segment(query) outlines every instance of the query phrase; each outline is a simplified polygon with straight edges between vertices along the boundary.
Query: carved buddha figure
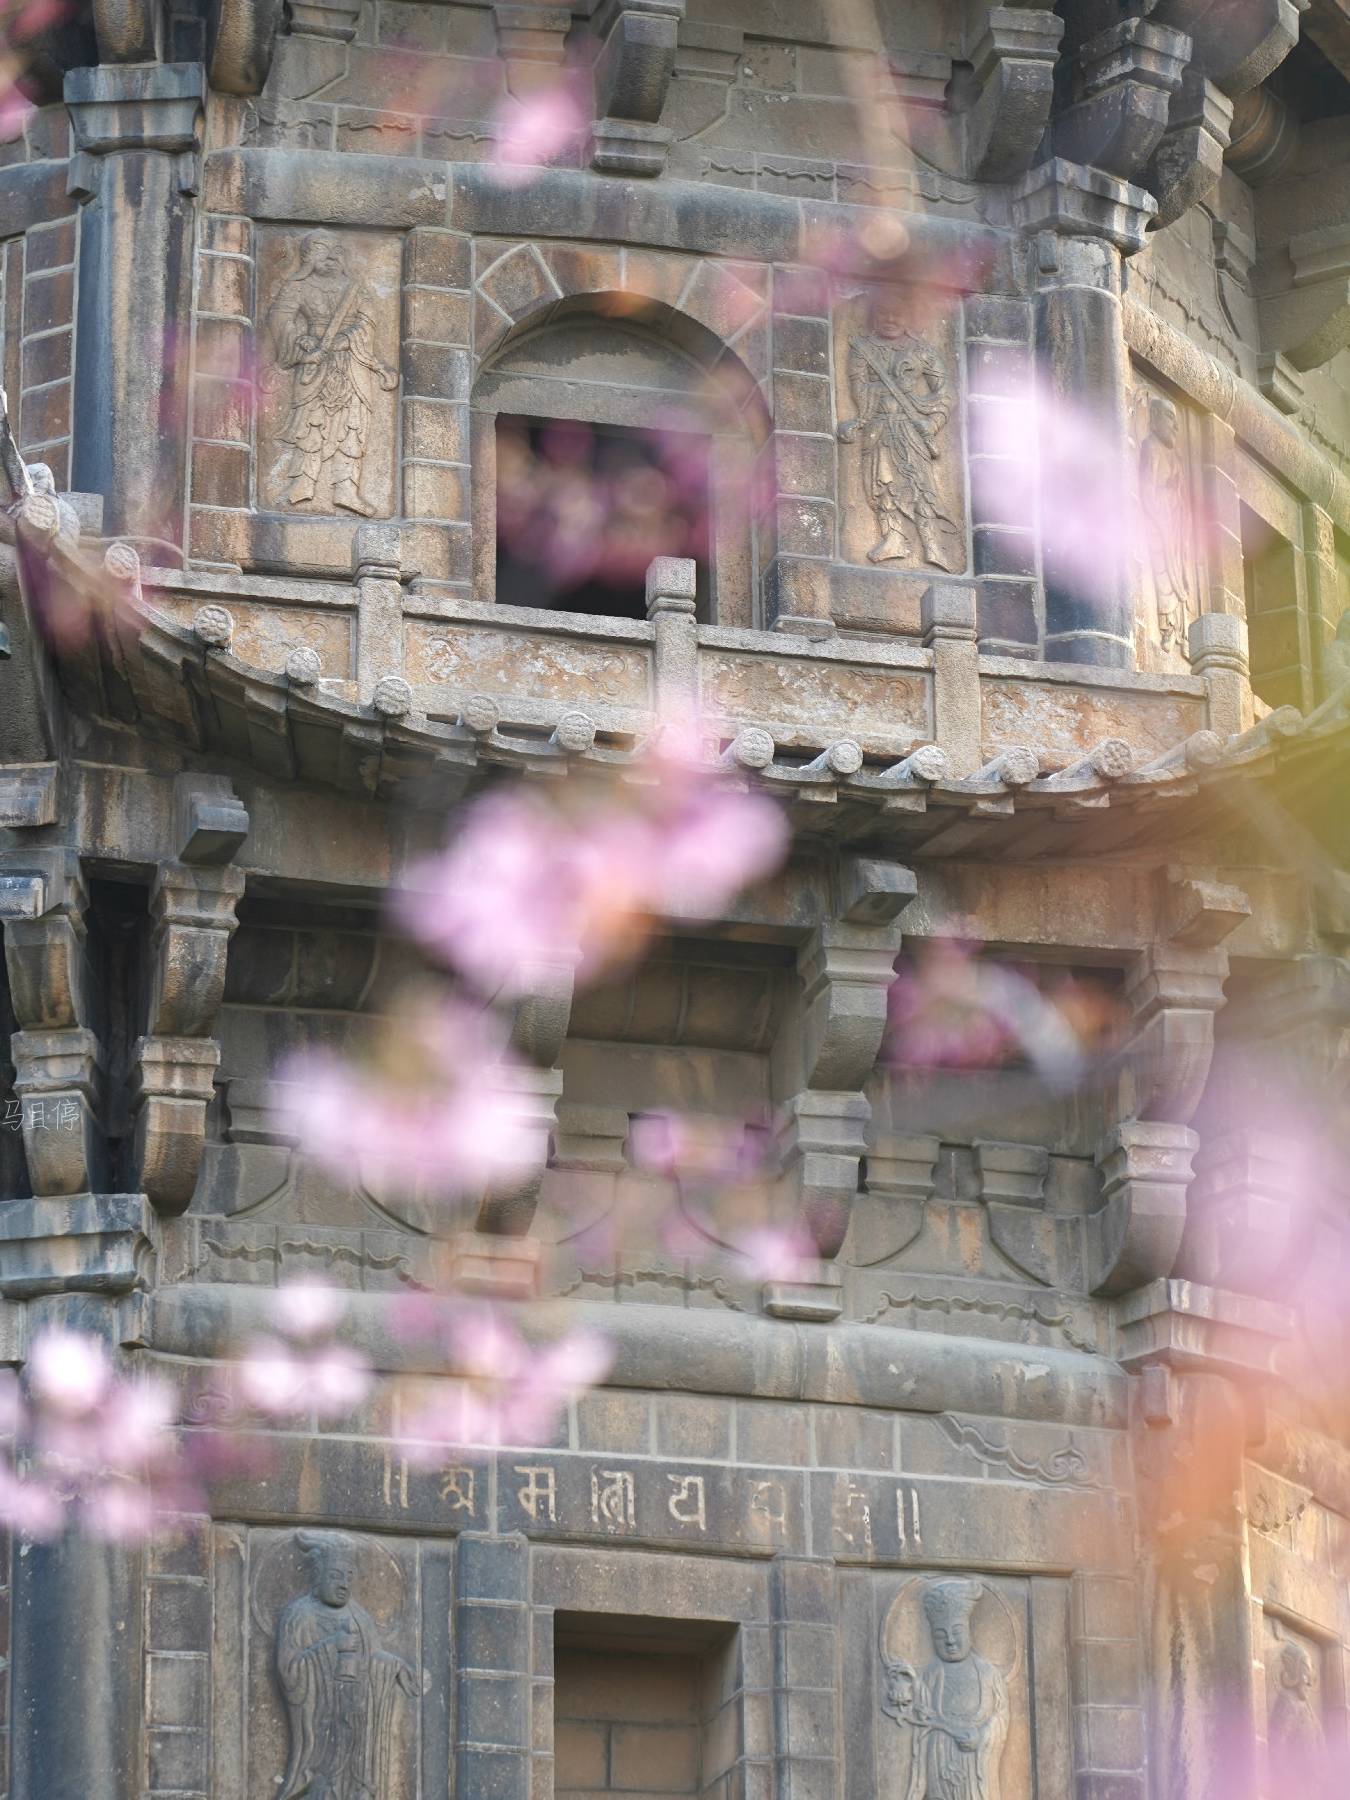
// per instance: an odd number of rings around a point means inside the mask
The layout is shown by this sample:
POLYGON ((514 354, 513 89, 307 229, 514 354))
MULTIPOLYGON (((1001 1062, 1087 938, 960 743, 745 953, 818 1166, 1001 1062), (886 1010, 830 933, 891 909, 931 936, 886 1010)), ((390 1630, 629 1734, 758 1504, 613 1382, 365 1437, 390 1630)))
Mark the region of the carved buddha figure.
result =
POLYGON ((951 413, 952 397, 945 369, 939 355, 907 331, 903 304, 898 295, 882 290, 873 301, 870 331, 858 333, 848 353, 848 378, 858 416, 838 427, 841 441, 860 443, 863 485, 883 535, 867 554, 873 564, 904 559, 913 555, 912 534, 917 536, 923 562, 948 570, 961 569, 965 559, 963 533, 943 505, 936 478, 936 466, 941 456, 940 435, 951 413))
POLYGON ((374 324, 370 295, 361 280, 349 271, 341 245, 331 233, 313 230, 302 239, 298 270, 282 284, 268 316, 268 330, 278 370, 290 373, 289 406, 277 440, 291 449, 286 471, 289 503, 298 507, 314 501, 326 466, 330 477, 332 504, 368 516, 374 509, 359 490, 377 389, 392 390, 397 384, 397 374, 374 355, 374 324))
POLYGON ((300 1532, 298 1540, 310 1563, 310 1591, 289 1603, 278 1621, 275 1661, 290 1725, 290 1755, 277 1800, 392 1800, 389 1778, 400 1691, 414 1697, 420 1692, 416 1672, 396 1656, 381 1649, 372 1619, 351 1597, 354 1575, 354 1545, 343 1535, 300 1532))
POLYGON ((934 1581, 924 1593, 923 1606, 936 1657, 919 1673, 902 1661, 888 1666, 886 1711, 912 1729, 910 1772, 905 1800, 1000 1800, 999 1770, 1009 1725, 1009 1699, 1003 1673, 973 1649, 971 1618, 982 1591, 981 1583, 963 1578, 934 1581))

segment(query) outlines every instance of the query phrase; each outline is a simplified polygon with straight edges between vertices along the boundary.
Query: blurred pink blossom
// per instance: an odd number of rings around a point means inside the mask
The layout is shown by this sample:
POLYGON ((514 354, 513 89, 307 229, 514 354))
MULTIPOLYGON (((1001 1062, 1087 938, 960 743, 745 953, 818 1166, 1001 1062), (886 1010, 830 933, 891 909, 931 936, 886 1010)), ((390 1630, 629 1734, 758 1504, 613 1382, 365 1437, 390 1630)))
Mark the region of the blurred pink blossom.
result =
POLYGON ((274 1419, 303 1418, 313 1411, 323 1422, 333 1422, 351 1413, 369 1395, 374 1378, 367 1362, 357 1351, 343 1344, 329 1343, 300 1350, 278 1338, 259 1336, 248 1345, 239 1366, 240 1389, 246 1401, 264 1415, 274 1419))
POLYGON ((275 1103, 284 1130, 320 1165, 347 1179, 356 1175, 375 1192, 432 1190, 436 1195, 460 1198, 494 1182, 518 1179, 541 1161, 547 1146, 517 1063, 507 1054, 501 1029, 483 1010, 456 1001, 418 1009, 402 1019, 397 1068, 364 1070, 329 1051, 316 1048, 296 1055, 278 1071, 282 1085, 275 1103))
POLYGON ((795 1223, 785 1226, 761 1226, 745 1229, 732 1238, 731 1247, 735 1254, 744 1260, 751 1275, 759 1280, 790 1282, 805 1279, 819 1262, 819 1250, 804 1224, 795 1223))
POLYGON ((346 1298, 341 1290, 312 1277, 300 1277, 278 1284, 273 1305, 273 1314, 279 1330, 288 1337, 301 1340, 329 1334, 341 1319, 346 1305, 346 1298))
POLYGON ((594 1331, 574 1330, 544 1348, 531 1345, 499 1309, 484 1305, 454 1307, 444 1321, 444 1338, 458 1375, 424 1392, 405 1418, 400 1435, 408 1455, 425 1464, 435 1464, 440 1449, 449 1446, 461 1452, 494 1448, 506 1444, 532 1445, 551 1435, 567 1402, 603 1379, 613 1359, 610 1345, 594 1331))
POLYGON ((506 185, 519 185, 529 180, 541 165, 548 165, 578 140, 591 115, 583 105, 578 80, 570 74, 522 99, 505 98, 492 121, 496 143, 492 165, 498 180, 506 185))
POLYGON ((83 1334, 59 1328, 51 1328, 41 1333, 33 1342, 28 1365, 29 1382, 35 1401, 61 1415, 83 1415, 99 1403, 111 1386, 113 1371, 106 1353, 96 1340, 83 1334))
POLYGON ((973 947, 954 940, 933 940, 918 957, 906 957, 889 992, 887 1052, 894 1065, 912 1068, 985 1068, 998 1066, 1014 1056, 1025 1056, 1044 1080, 1058 1084, 1069 1083, 1081 1074, 1086 1060, 1070 1006, 1059 1007, 1029 977, 996 961, 978 956, 973 947))
POLYGON ((563 954, 575 956, 579 979, 589 979, 636 951, 660 917, 699 918, 715 914, 742 888, 771 872, 785 853, 788 832, 780 809, 765 795, 719 789, 704 772, 667 761, 650 791, 600 796, 585 810, 571 816, 541 794, 519 790, 491 795, 475 804, 449 848, 415 873, 414 885, 398 899, 398 916, 412 933, 486 993, 514 992, 528 984, 533 966, 563 954))

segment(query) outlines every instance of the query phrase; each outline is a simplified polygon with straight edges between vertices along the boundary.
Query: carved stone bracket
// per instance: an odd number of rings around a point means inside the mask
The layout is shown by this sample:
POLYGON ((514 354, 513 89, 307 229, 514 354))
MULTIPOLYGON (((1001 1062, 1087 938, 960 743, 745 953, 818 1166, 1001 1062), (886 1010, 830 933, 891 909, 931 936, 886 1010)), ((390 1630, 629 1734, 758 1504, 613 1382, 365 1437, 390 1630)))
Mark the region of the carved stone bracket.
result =
POLYGON ((1186 1195, 1199 1138, 1185 1126, 1165 1121, 1129 1120, 1111 1129, 1095 1156, 1103 1181, 1103 1205, 1087 1219, 1087 1282, 1089 1293, 1124 1294, 1170 1273, 1176 1261, 1186 1220, 1186 1195))
POLYGON ((0 888, 0 909, 12 1006, 18 1026, 11 1043, 16 1092, 22 1105, 22 1131, 30 1181, 37 1197, 67 1195, 94 1189, 101 1173, 101 1144, 96 1112, 103 1053, 90 1024, 90 978, 86 955, 87 893, 77 856, 59 850, 25 855, 22 867, 11 862, 0 888))
POLYGON ((541 88, 556 82, 565 57, 565 38, 572 22, 569 7, 509 0, 493 0, 492 10, 499 53, 505 67, 507 88, 514 97, 522 99, 541 88))
POLYGON ((361 0, 288 0, 289 29, 293 35, 309 36, 349 42, 355 38, 361 10, 361 0))
POLYGON ((1144 188, 1058 155, 1032 169, 1021 185, 1014 200, 1014 217, 1024 231, 1045 233, 1044 259, 1056 268, 1057 236, 1102 238, 1128 255, 1141 249, 1157 210, 1157 201, 1144 188))
POLYGON ((1075 99, 1057 119, 1052 129, 1055 155, 1092 166, 1119 179, 1132 180, 1147 166, 1168 126, 1171 99, 1180 87, 1191 47, 1188 36, 1141 18, 1129 18, 1099 33, 1079 46, 1076 57, 1075 99))
POLYGON ((229 941, 237 925, 236 908, 245 886, 244 873, 227 863, 248 832, 248 815, 221 777, 181 777, 176 809, 182 860, 160 865, 150 893, 152 963, 147 1031, 135 1044, 130 1096, 134 1123, 134 1152, 141 1186, 160 1212, 182 1212, 192 1198, 204 1148, 206 1112, 220 1055, 214 1034, 224 988, 229 941))
POLYGON ((210 0, 207 11, 207 63, 210 86, 218 91, 244 96, 261 94, 270 69, 275 41, 283 14, 283 0, 210 0))
POLYGON ((69 176, 70 191, 91 195, 99 190, 102 158, 111 153, 133 150, 165 152, 177 159, 177 186, 182 193, 196 193, 199 183, 198 161, 206 86, 201 64, 149 64, 144 66, 105 66, 72 70, 65 78, 64 96, 71 121, 74 153, 69 176))
POLYGON ((1350 344, 1350 219, 1340 218, 1324 226, 1291 236, 1284 245, 1265 249, 1259 283, 1264 290, 1258 302, 1262 341, 1266 355, 1278 354, 1298 372, 1320 367, 1350 344))
POLYGON ((1016 180, 1027 172, 1048 123, 1063 22, 1054 12, 1040 7, 996 6, 990 9, 987 28, 971 55, 979 96, 964 119, 966 171, 972 179, 995 181, 1016 180))
POLYGON ((1191 207, 1209 198, 1222 174, 1224 153, 1230 139, 1233 117, 1233 102, 1218 86, 1192 64, 1170 102, 1166 129, 1150 159, 1143 180, 1158 202, 1157 225, 1165 225, 1181 217, 1191 207))
POLYGON ((679 27, 685 12, 685 0, 601 0, 592 18, 592 28, 601 41, 594 68, 595 116, 591 162, 595 168, 628 175, 658 175, 662 170, 671 134, 660 122, 674 69, 679 27))
MULTIPOLYGON (((1153 946, 1140 956, 1126 984, 1125 999, 1135 1015, 1135 1032, 1125 1050, 1121 1112, 1124 1117, 1188 1124, 1199 1102, 1209 1073, 1214 1041, 1214 1014, 1222 1007, 1229 960, 1223 951, 1173 942, 1153 946)), ((1194 920, 1185 929, 1199 932, 1203 927, 1194 920)))
POLYGON ((1065 1277, 1064 1252, 1071 1252, 1072 1221, 1057 1218, 1045 1211, 1045 1186, 1049 1168, 1049 1153, 1045 1147, 1006 1142, 978 1141, 973 1145, 981 1200, 985 1208, 991 1241, 1019 1269, 1045 1285, 1056 1285, 1065 1277))
MULTIPOLYGON (((900 914, 918 890, 912 872, 892 864, 850 858, 837 871, 837 918, 817 925, 799 952, 800 1000, 795 1019, 780 1031, 778 1051, 793 1056, 781 1149, 783 1171, 797 1211, 825 1260, 833 1259, 846 1239, 872 1111, 864 1090, 882 1046, 896 957, 901 945, 900 914)), ((833 1294, 823 1306, 804 1293, 783 1294, 770 1282, 765 1293, 765 1308, 789 1317, 836 1317, 840 1306, 833 1294)), ((821 1268, 821 1284, 837 1288, 837 1272, 821 1268)))
POLYGON ((1188 35, 1192 40, 1195 66, 1227 95, 1234 96, 1252 89, 1273 73, 1299 40, 1300 14, 1306 9, 1307 0, 1244 0, 1237 7, 1220 0, 1162 0, 1152 13, 1154 21, 1188 35))
POLYGON ((855 1202, 844 1258, 853 1266, 868 1267, 888 1262, 915 1241, 922 1230, 928 1202, 934 1191, 940 1140, 934 1135, 883 1131, 876 1132, 868 1145, 865 1189, 855 1202))
MULTIPOLYGON (((523 1086, 521 1098, 529 1123, 538 1127, 541 1140, 547 1146, 557 1126, 557 1107, 563 1091, 563 1075, 559 1063, 570 1020, 575 981, 576 956, 561 952, 553 959, 535 964, 512 984, 518 995, 512 1012, 511 1048, 523 1061, 520 1076, 523 1086)), ((515 1181, 491 1187, 480 1202, 476 1224, 481 1246, 487 1239, 521 1239, 533 1222, 546 1165, 542 1157, 537 1166, 515 1181)), ((502 1278, 510 1285, 519 1283, 522 1273, 518 1254, 502 1278)))

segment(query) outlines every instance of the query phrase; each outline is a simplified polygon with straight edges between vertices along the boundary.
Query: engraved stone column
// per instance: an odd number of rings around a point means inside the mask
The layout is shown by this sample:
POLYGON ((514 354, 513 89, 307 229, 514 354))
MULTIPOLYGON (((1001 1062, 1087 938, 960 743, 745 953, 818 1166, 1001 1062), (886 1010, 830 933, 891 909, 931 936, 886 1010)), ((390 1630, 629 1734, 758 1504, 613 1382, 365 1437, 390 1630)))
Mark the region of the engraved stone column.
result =
POLYGON ((205 79, 200 65, 153 64, 75 69, 64 80, 77 154, 70 165, 72 186, 88 198, 81 224, 74 410, 81 423, 73 445, 72 486, 105 495, 105 532, 182 542, 188 378, 182 328, 190 305, 193 208, 205 79))
POLYGON ((935 740, 948 757, 952 773, 959 776, 974 774, 984 761, 981 751, 981 703, 976 625, 976 595, 973 586, 955 583, 930 586, 922 598, 921 619, 924 646, 933 652, 935 740))

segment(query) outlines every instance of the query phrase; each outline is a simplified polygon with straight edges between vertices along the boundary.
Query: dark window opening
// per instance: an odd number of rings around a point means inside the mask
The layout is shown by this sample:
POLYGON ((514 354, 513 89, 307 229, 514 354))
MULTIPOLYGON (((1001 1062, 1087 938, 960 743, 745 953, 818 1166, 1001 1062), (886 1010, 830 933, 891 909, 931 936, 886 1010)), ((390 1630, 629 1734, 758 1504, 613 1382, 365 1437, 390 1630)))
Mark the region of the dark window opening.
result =
POLYGON ((692 557, 698 565, 697 601, 700 619, 708 617, 709 521, 708 441, 694 433, 626 428, 500 415, 497 422, 497 542, 496 597, 498 603, 635 619, 645 618, 645 574, 654 556, 692 557))
POLYGON ((1252 689, 1271 709, 1286 704, 1304 707, 1309 699, 1305 691, 1308 650, 1306 621, 1300 608, 1294 546, 1244 505, 1241 514, 1245 601, 1247 615, 1252 689))

